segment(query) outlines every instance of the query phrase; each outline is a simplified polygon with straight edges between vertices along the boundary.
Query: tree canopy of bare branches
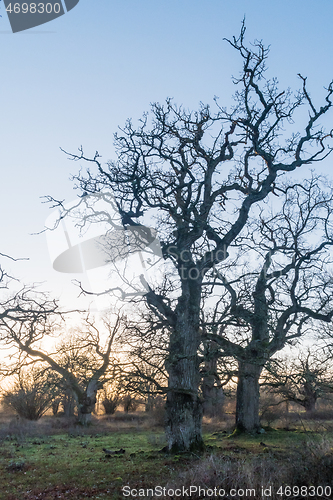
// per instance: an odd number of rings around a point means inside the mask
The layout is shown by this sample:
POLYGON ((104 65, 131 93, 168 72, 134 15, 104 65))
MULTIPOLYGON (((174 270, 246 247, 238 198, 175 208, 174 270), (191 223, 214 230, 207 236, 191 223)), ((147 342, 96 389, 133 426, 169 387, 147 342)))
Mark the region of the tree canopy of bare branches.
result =
POLYGON ((259 378, 263 368, 269 359, 286 345, 298 341, 316 321, 330 323, 333 315, 333 305, 332 298, 333 286, 331 249, 333 245, 333 192, 324 179, 313 177, 300 183, 281 189, 279 201, 274 209, 260 212, 248 227, 248 234, 244 233, 239 240, 235 240, 236 249, 241 249, 246 258, 240 263, 242 255, 235 256, 236 264, 222 272, 217 271, 215 284, 219 282, 222 291, 215 308, 211 323, 206 322, 207 338, 215 341, 222 350, 222 355, 232 355, 237 359, 239 367, 238 374, 236 425, 239 430, 251 431, 260 429, 259 412, 259 378))
POLYGON ((331 357, 324 352, 312 349, 312 353, 309 348, 306 352, 300 352, 296 358, 290 357, 275 359, 269 364, 267 372, 264 378, 263 385, 268 388, 271 393, 279 395, 282 401, 293 402, 301 406, 308 412, 314 411, 318 398, 324 398, 333 392, 332 376, 331 369, 331 357))
POLYGON ((245 44, 245 28, 243 24, 240 36, 228 42, 243 61, 240 76, 234 79, 236 89, 234 107, 229 111, 215 99, 215 109, 202 104, 194 113, 168 99, 164 105, 157 103, 152 104, 150 113, 145 114, 136 128, 130 119, 115 137, 117 159, 103 166, 98 152, 90 159, 81 148, 78 155, 70 155, 71 159, 89 163, 89 170, 74 177, 80 192, 88 194, 111 190, 115 196, 117 207, 124 227, 141 225, 146 215, 153 214, 169 276, 169 287, 161 288, 151 284, 145 297, 148 307, 168 326, 170 337, 166 367, 168 375, 167 418, 166 431, 169 449, 173 451, 202 448, 203 442, 201 433, 202 405, 198 392, 200 378, 198 350, 202 334, 200 318, 203 298, 208 292, 204 282, 213 278, 216 267, 229 266, 230 248, 246 228, 250 214, 257 205, 278 192, 284 175, 323 160, 330 154, 332 134, 321 127, 321 119, 330 111, 333 88, 332 83, 327 87, 322 105, 318 107, 312 100, 308 91, 306 78, 300 75, 301 89, 294 94, 287 90, 280 90, 276 79, 266 79, 265 74, 268 51, 260 41, 251 46, 245 44), (296 128, 297 112, 301 106, 306 106, 309 114, 304 123, 296 128))

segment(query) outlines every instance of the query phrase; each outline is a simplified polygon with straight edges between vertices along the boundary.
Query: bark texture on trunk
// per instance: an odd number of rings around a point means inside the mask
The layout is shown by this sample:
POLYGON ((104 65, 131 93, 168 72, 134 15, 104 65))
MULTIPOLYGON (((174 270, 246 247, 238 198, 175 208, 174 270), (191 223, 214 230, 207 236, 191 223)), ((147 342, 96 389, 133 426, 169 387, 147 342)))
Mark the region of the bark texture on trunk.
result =
POLYGON ((303 389, 301 393, 303 396, 303 405, 307 413, 315 410, 316 402, 318 397, 316 389, 314 388, 312 383, 307 381, 303 384, 303 389))
POLYGON ((260 431, 261 427, 259 413, 259 380, 262 369, 261 365, 249 362, 239 361, 238 381, 237 390, 236 419, 236 432, 247 432, 251 433, 260 431))
POLYGON ((78 419, 78 423, 83 426, 86 427, 90 425, 91 423, 91 411, 86 413, 82 412, 87 410, 84 407, 83 411, 80 411, 79 409, 78 419))
POLYGON ((95 406, 97 399, 97 392, 100 387, 99 381, 93 380, 89 382, 89 383, 85 391, 77 395, 78 401, 78 420, 81 425, 86 426, 91 423, 91 414, 95 408, 95 406))
POLYGON ((304 401, 303 405, 306 411, 306 412, 310 412, 314 411, 316 406, 317 396, 315 395, 307 395, 307 397, 304 401))
POLYGON ((166 407, 167 412, 166 433, 168 441, 169 451, 175 453, 182 451, 198 451, 204 448, 201 430, 202 416, 202 404, 198 397, 182 392, 171 391, 168 396, 166 407))
POLYGON ((166 407, 166 435, 170 452, 201 450, 204 446, 201 429, 202 417, 202 403, 198 393, 201 376, 199 372, 199 360, 197 352, 200 341, 199 323, 200 305, 200 290, 189 280, 185 283, 186 293, 179 300, 176 310, 176 324, 170 337, 169 354, 166 365, 169 376, 168 385, 168 393, 166 407))

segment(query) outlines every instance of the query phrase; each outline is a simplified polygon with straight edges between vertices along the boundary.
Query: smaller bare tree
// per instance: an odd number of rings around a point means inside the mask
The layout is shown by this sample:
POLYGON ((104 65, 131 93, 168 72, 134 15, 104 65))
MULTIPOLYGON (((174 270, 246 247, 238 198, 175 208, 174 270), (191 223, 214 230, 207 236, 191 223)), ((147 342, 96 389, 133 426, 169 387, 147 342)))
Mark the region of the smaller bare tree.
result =
POLYGON ((231 380, 232 376, 231 372, 224 367, 223 376, 219 373, 219 369, 222 363, 221 354, 218 345, 214 342, 203 342, 203 347, 202 351, 203 357, 203 365, 201 369, 202 380, 201 385, 201 390, 203 401, 203 414, 208 417, 217 417, 222 415, 225 398, 223 387, 231 380))
POLYGON ((111 350, 114 339, 121 329, 122 319, 119 315, 115 318, 114 322, 104 321, 106 332, 106 339, 103 346, 100 332, 93 319, 87 316, 84 322, 70 342, 61 343, 51 355, 39 347, 46 335, 55 335, 54 325, 50 323, 49 314, 39 315, 29 318, 24 322, 13 319, 5 321, 2 327, 3 339, 7 346, 16 348, 18 353, 12 367, 13 372, 21 367, 38 361, 45 363, 62 377, 68 388, 74 395, 77 403, 79 423, 86 426, 91 420, 91 412, 95 409, 97 391, 103 387, 103 383, 107 380, 107 370, 112 361, 111 350))
POLYGON ((52 405, 54 398, 53 384, 48 379, 45 369, 35 367, 25 371, 21 370, 15 377, 16 379, 11 389, 4 392, 2 400, 3 404, 16 412, 19 416, 29 420, 38 420, 52 405))
POLYGON ((238 432, 255 432, 261 429, 259 414, 259 382, 263 368, 273 355, 285 347, 298 341, 315 325, 331 322, 333 315, 333 283, 331 271, 332 260, 331 251, 333 244, 333 190, 322 178, 313 176, 310 180, 281 187, 274 209, 262 209, 243 233, 235 242, 235 249, 230 266, 222 272, 217 267, 214 281, 206 283, 211 286, 219 284, 221 289, 211 321, 205 324, 204 339, 216 342, 224 356, 233 356, 238 363, 236 426, 238 432), (242 262, 243 254, 247 258, 242 262))
POLYGON ((317 400, 333 392, 332 375, 330 367, 331 359, 322 352, 314 352, 309 350, 306 352, 300 352, 297 358, 285 358, 272 360, 268 366, 264 384, 272 394, 280 395, 281 401, 292 402, 296 403, 304 408, 307 413, 315 410, 317 400))
POLYGON ((120 399, 119 394, 116 394, 108 391, 107 389, 103 388, 102 404, 106 415, 113 415, 115 412, 120 403, 120 399))
POLYGON ((120 363, 117 359, 109 368, 107 376, 108 380, 104 385, 101 394, 102 397, 101 402, 104 408, 105 414, 110 415, 114 414, 116 410, 121 403, 122 397, 125 392, 125 385, 124 378, 120 363))

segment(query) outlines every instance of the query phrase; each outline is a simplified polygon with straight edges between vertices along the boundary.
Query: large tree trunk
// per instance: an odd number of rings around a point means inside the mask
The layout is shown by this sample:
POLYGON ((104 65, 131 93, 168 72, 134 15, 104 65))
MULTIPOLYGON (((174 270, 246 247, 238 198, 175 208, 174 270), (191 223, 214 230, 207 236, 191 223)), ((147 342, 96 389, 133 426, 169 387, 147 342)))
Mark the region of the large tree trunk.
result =
POLYGON ((75 396, 72 391, 73 390, 67 389, 69 390, 66 390, 65 394, 62 400, 62 404, 65 417, 74 417, 75 413, 75 396))
POLYGON ((260 431, 261 427, 259 415, 259 380, 262 369, 262 365, 249 362, 239 361, 238 381, 237 390, 236 415, 236 432, 247 432, 251 433, 260 431))
POLYGON ((211 342, 206 346, 205 353, 205 357, 206 357, 203 370, 203 374, 201 386, 203 401, 203 414, 208 417, 216 417, 222 414, 224 401, 224 394, 217 372, 218 347, 215 343, 211 342))
POLYGON ((317 396, 316 392, 311 385, 311 384, 305 382, 304 385, 302 393, 304 396, 304 400, 303 407, 305 408, 306 412, 311 412, 315 410, 316 403, 317 399, 317 396))
POLYGON ((183 389, 178 392, 174 390, 169 392, 166 406, 167 414, 166 434, 168 441, 168 447, 170 452, 174 453, 182 451, 198 451, 204 448, 201 430, 202 414, 202 404, 195 392, 186 394, 183 389))
POLYGON ((224 399, 224 395, 222 387, 215 385, 215 376, 205 376, 202 383, 203 408, 203 414, 207 417, 217 417, 221 415, 223 411, 224 399))
POLYGON ((78 418, 78 423, 83 426, 86 427, 90 425, 91 423, 91 416, 92 410, 89 411, 88 409, 88 412, 85 406, 82 411, 82 408, 81 411, 79 409, 78 418))
POLYGON ((150 384, 147 384, 146 387, 146 393, 145 408, 145 412, 149 412, 153 409, 154 405, 154 397, 151 392, 151 389, 150 384))
POLYGON ((200 341, 199 325, 200 297, 194 283, 189 280, 186 284, 188 293, 180 298, 176 309, 176 324, 170 338, 169 353, 166 365, 169 374, 167 403, 166 404, 166 433, 169 451, 174 452, 194 450, 199 450, 204 448, 201 429, 202 417, 202 403, 198 395, 198 390, 200 382, 199 361, 197 352, 200 341))
POLYGON ((98 381, 93 380, 89 382, 87 387, 85 391, 77 395, 78 403, 78 421, 81 425, 86 426, 91 423, 91 414, 95 408, 97 397, 97 392, 100 387, 100 385, 98 381))
POLYGON ((313 412, 315 410, 316 404, 316 399, 308 399, 306 400, 305 400, 303 405, 307 413, 308 412, 313 412))

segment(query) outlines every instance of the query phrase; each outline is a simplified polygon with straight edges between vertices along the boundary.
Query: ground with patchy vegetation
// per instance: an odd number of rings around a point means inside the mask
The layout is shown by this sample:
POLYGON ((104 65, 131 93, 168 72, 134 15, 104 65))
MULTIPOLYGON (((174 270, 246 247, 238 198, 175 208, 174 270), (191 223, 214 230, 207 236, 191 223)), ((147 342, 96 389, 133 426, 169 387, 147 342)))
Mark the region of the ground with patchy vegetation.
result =
POLYGON ((207 450, 203 455, 185 454, 170 456, 162 450, 165 444, 162 428, 151 418, 143 413, 127 414, 120 413, 108 418, 103 417, 95 418, 92 426, 87 429, 75 426, 73 422, 62 418, 46 417, 37 422, 22 421, 13 416, 3 415, 0 426, 0 470, 1 474, 0 499, 8 500, 99 499, 124 499, 122 488, 128 486, 125 491, 142 498, 162 498, 143 491, 157 486, 166 487, 167 498, 178 498, 182 487, 193 498, 204 498, 203 493, 199 494, 199 487, 212 491, 225 490, 225 499, 268 498, 262 494, 262 488, 272 487, 272 499, 297 498, 333 498, 333 491, 327 496, 332 485, 333 471, 333 426, 326 415, 320 419, 309 419, 295 418, 287 422, 280 422, 281 430, 271 429, 260 435, 229 437, 233 418, 229 416, 220 421, 205 421, 204 428, 207 450), (282 495, 277 494, 280 485, 282 489, 282 495), (288 490, 288 486, 295 486, 294 490, 288 490))

